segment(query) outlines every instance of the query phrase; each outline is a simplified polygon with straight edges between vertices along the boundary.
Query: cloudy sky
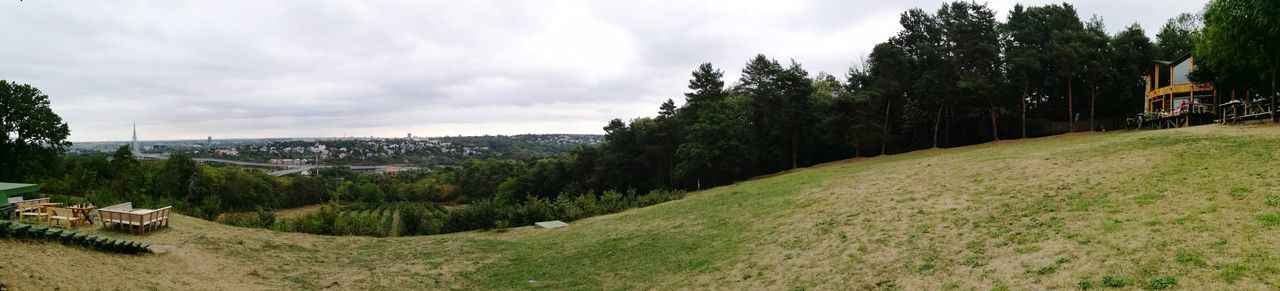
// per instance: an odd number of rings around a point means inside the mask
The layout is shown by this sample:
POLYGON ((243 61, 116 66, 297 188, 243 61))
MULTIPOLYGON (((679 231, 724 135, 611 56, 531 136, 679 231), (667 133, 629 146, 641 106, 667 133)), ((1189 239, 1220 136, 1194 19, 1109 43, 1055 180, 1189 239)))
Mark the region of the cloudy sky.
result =
MULTIPOLYGON (((54 110, 71 126, 73 141, 128 140, 131 122, 137 121, 140 139, 194 139, 226 137, 415 136, 545 133, 599 133, 609 119, 652 116, 663 99, 681 100, 690 70, 707 61, 725 70, 731 84, 747 59, 760 52, 782 61, 793 58, 811 71, 839 74, 898 30, 897 14, 914 6, 933 11, 943 2, 918 0, 874 1, 236 1, 9 1, 0 4, 0 79, 35 85, 50 96, 54 110)), ((1153 34, 1165 20, 1183 12, 1200 11, 1206 0, 1074 1, 1083 18, 1097 14, 1113 32, 1136 21, 1153 34)), ((988 2, 1002 17, 1018 1, 998 0, 988 2)), ((1032 5, 1057 1, 1020 1, 1032 5)))

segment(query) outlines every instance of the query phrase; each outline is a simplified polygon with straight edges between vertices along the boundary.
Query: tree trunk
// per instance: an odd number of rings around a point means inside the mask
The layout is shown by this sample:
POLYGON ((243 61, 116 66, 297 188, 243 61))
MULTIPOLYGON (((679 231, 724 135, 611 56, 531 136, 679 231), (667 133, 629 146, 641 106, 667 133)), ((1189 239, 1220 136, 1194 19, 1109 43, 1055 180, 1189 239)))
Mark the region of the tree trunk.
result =
POLYGON ((1074 124, 1073 99, 1073 82, 1072 78, 1068 78, 1068 114, 1069 128, 1068 132, 1074 132, 1074 124))
POLYGON ((939 127, 941 120, 941 116, 945 105, 939 105, 937 113, 935 117, 935 124, 933 132, 933 148, 938 148, 938 139, 939 127))
POLYGON ((886 152, 886 147, 888 142, 887 138, 887 134, 889 130, 890 111, 892 102, 890 101, 886 101, 885 118, 883 125, 882 137, 881 142, 882 140, 882 145, 880 155, 884 155, 886 152))
POLYGON ((1026 122, 1027 104, 1026 98, 1028 97, 1029 86, 1028 81, 1024 79, 1023 93, 1020 100, 1021 106, 1021 138, 1027 138, 1026 122))
POLYGON ((1090 118, 1089 121, 1090 126, 1089 131, 1093 131, 1097 128, 1095 125, 1095 120, 1096 98, 1097 86, 1096 88, 1096 84, 1091 90, 1090 118))
POLYGON ((993 133, 992 131, 994 141, 999 141, 1000 138, 998 133, 999 129, 997 121, 997 109, 989 93, 986 98, 989 108, 991 117, 992 127, 993 133))
POLYGON ((792 131, 791 162, 791 169, 797 168, 798 144, 798 133, 797 135, 798 130, 792 131))
POLYGON ((854 156, 852 157, 856 158, 860 156, 860 149, 859 145, 860 145, 859 141, 855 136, 852 140, 853 147, 854 151, 854 156))

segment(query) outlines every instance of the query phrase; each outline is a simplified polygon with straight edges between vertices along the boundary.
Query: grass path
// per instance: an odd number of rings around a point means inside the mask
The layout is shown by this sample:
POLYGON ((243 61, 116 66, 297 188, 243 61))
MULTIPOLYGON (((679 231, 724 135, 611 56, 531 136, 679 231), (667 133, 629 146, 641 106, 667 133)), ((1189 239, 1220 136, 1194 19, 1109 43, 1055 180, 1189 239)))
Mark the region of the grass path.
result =
POLYGON ((53 244, 0 241, 0 255, 27 267, 0 266, 0 282, 19 289, 40 289, 39 282, 59 282, 68 287, 189 289, 374 288, 423 289, 672 289, 676 288, 773 289, 1055 289, 1114 286, 1130 288, 1275 289, 1280 280, 1280 166, 1280 126, 1237 127, 1203 126, 1176 130, 1076 134, 845 161, 691 194, 682 200, 574 222, 564 230, 521 228, 505 231, 394 238, 330 237, 231 227, 179 216, 171 229, 146 236, 113 235, 173 247, 170 253, 140 256, 104 254, 53 244))

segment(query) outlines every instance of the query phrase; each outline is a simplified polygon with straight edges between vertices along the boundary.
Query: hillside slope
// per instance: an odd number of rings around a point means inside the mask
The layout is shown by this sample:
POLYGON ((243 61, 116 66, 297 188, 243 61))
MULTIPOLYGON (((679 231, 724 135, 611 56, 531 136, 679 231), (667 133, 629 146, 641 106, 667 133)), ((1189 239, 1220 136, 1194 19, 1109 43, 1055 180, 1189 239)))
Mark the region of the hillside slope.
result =
POLYGON ((180 216, 173 221, 172 229, 145 236, 113 235, 166 246, 167 253, 139 256, 106 254, 49 243, 0 241, 0 256, 13 263, 0 266, 0 282, 20 290, 53 287, 195 289, 368 288, 431 288, 500 289, 523 288, 703 288, 906 289, 999 288, 1026 289, 1095 287, 1123 285, 1133 288, 1192 286, 1214 289, 1265 289, 1280 285, 1280 185, 1280 127, 1198 127, 1173 130, 1075 134, 839 162, 695 193, 679 201, 574 222, 565 230, 519 228, 507 231, 396 238, 329 237, 232 227, 180 216))

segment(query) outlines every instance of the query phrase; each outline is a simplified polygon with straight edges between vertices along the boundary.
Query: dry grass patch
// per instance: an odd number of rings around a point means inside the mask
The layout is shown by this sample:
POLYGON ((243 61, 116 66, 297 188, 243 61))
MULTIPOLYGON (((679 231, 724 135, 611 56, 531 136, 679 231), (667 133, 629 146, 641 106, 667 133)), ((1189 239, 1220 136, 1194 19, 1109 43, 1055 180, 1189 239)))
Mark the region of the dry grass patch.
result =
POLYGON ((1275 289, 1280 281, 1280 183, 1280 126, 1201 126, 1186 129, 1075 134, 950 149, 940 149, 829 164, 694 193, 682 200, 576 221, 563 230, 518 228, 503 232, 479 232, 434 236, 390 238, 329 237, 230 227, 179 216, 172 229, 141 237, 115 236, 173 247, 168 254, 136 256, 104 254, 58 245, 0 241, 0 255, 33 264, 30 270, 63 267, 61 271, 46 273, 0 271, 0 281, 25 290, 42 281, 66 282, 71 287, 106 288, 152 287, 164 289, 357 289, 380 288, 409 289, 683 289, 1067 289, 1121 287, 1132 289, 1275 289), (64 268, 71 261, 102 262, 107 268, 87 264, 64 268))

